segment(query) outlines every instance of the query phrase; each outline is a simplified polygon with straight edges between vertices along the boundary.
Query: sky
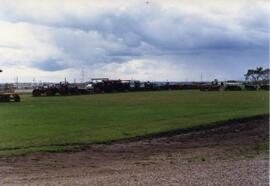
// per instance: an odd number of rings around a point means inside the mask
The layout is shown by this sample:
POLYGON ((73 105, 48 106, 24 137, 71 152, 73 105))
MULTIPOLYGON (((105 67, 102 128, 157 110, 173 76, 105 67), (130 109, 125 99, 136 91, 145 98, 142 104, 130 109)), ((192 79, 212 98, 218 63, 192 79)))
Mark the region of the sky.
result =
POLYGON ((82 0, 0 0, 0 69, 4 70, 0 75, 0 82, 14 82, 17 77, 21 81, 51 81, 55 82, 62 81, 66 78, 70 81, 84 81, 97 77, 107 77, 113 79, 132 79, 156 81, 194 81, 220 79, 220 80, 243 79, 247 69, 259 66, 269 67, 269 2, 265 0, 166 0, 82 0))

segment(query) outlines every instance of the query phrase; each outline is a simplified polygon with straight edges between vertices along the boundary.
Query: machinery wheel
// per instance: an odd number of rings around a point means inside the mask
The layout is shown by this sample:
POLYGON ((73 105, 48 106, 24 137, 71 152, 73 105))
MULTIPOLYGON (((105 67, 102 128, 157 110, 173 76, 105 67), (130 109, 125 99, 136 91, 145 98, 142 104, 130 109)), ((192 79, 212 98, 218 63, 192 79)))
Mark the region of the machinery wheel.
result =
POLYGON ((16 102, 20 102, 21 100, 19 95, 15 95, 14 98, 15 103, 16 102))
POLYGON ((50 89, 46 91, 46 96, 53 96, 54 94, 52 90, 50 89))
POLYGON ((5 96, 4 95, 0 95, 0 102, 5 102, 5 96))
POLYGON ((69 93, 67 89, 65 88, 61 88, 59 91, 60 95, 63 96, 67 96, 69 93))
POLYGON ((10 100, 10 96, 8 95, 0 95, 0 102, 9 102, 10 100))
POLYGON ((33 90, 32 95, 35 97, 41 96, 41 92, 38 90, 33 90))

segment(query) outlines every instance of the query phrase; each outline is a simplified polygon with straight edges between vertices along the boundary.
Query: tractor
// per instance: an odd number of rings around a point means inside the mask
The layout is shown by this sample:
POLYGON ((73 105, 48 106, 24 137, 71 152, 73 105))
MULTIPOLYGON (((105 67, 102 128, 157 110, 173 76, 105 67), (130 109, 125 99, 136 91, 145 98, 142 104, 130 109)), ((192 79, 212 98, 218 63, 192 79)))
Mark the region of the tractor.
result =
POLYGON ((92 79, 92 84, 94 92, 95 93, 106 93, 121 92, 125 92, 130 90, 130 81, 128 80, 123 80, 125 81, 119 80, 110 80, 107 78, 96 78, 92 79))
MULTIPOLYGON (((9 84, 3 84, 1 85, 0 86, 0 102, 19 102, 21 101, 20 97, 16 92, 15 94, 15 90, 13 86, 9 84)), ((0 74, 2 72, 1 68, 0 70, 0 74)))
POLYGON ((219 82, 216 78, 214 81, 205 83, 198 85, 200 89, 200 91, 220 91, 224 84, 222 83, 224 82, 219 82))
POLYGON ((84 95, 89 94, 92 92, 86 88, 83 88, 79 87, 75 84, 69 84, 69 83, 65 81, 66 82, 61 82, 58 84, 51 84, 39 86, 35 88, 32 92, 32 96, 34 97, 47 96, 54 96, 59 95, 59 96, 78 95, 84 95))

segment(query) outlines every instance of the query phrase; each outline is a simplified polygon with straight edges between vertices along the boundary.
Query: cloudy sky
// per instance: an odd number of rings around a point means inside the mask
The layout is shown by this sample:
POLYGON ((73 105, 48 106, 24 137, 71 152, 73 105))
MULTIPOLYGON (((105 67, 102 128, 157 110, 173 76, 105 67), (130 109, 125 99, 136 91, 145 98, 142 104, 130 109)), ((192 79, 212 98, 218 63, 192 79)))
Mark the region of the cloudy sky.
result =
POLYGON ((221 79, 241 79, 248 68, 254 68, 258 66, 268 67, 269 53, 269 3, 265 0, 148 0, 91 0, 0 0, 0 68, 5 71, 0 75, 0 81, 14 81, 18 75, 20 81, 40 81, 60 81, 66 77, 70 81, 76 79, 80 82, 83 68, 85 80, 95 77, 103 77, 127 79, 183 81, 200 80, 202 75, 204 80, 221 79))

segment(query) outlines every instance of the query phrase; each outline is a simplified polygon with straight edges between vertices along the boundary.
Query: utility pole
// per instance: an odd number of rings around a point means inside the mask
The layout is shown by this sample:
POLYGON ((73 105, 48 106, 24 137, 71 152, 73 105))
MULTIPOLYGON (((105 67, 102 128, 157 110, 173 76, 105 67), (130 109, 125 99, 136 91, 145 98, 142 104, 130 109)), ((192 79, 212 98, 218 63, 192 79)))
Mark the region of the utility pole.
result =
POLYGON ((36 85, 36 78, 34 76, 33 81, 32 87, 35 87, 36 85))
POLYGON ((19 79, 17 75, 16 79, 16 83, 15 81, 16 85, 16 89, 18 89, 19 85, 19 79))

